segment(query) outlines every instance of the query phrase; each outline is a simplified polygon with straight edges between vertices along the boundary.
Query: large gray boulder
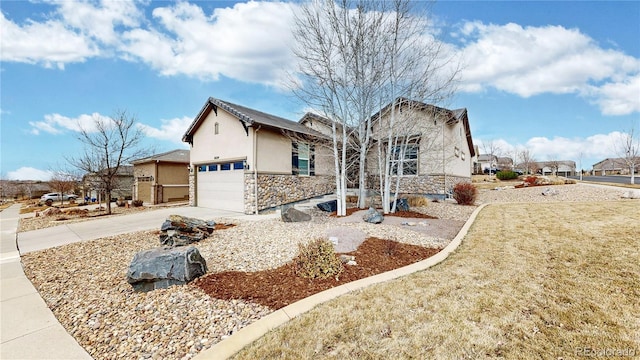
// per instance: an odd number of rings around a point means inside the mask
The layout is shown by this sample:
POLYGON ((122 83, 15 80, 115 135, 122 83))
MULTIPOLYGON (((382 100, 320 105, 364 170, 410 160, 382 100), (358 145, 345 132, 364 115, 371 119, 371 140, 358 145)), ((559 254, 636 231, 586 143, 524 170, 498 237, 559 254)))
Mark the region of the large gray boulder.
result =
POLYGON ((337 200, 332 200, 330 201, 319 203, 316 205, 320 210, 327 212, 333 212, 337 211, 337 200))
POLYGON ((369 223, 377 224, 382 222, 384 219, 383 215, 374 208, 370 207, 367 211, 363 216, 363 220, 369 223))
POLYGON ((134 257, 129 266, 127 274, 127 281, 133 286, 134 290, 144 292, 161 288, 166 288, 173 285, 179 285, 184 284, 206 273, 207 269, 206 261, 200 254, 198 249, 192 246, 187 247, 167 248, 157 248, 138 252, 134 257))
MULTIPOLYGON (((407 198, 400 198, 395 201, 396 207, 396 211, 409 211, 410 209, 409 203, 407 198)), ((393 209, 393 206, 394 202, 391 202, 390 205, 389 209, 393 209)))
POLYGON ((193 243, 198 242, 207 237, 214 231, 215 223, 214 221, 209 221, 177 215, 170 215, 168 219, 162 224, 161 228, 160 241, 161 245, 170 246, 185 246, 193 243))
POLYGON ((622 198, 629 199, 640 199, 640 190, 628 190, 623 193, 622 198))
POLYGON ((287 222, 303 222, 310 221, 312 216, 299 210, 293 207, 288 207, 283 209, 281 213, 281 217, 282 221, 287 222))

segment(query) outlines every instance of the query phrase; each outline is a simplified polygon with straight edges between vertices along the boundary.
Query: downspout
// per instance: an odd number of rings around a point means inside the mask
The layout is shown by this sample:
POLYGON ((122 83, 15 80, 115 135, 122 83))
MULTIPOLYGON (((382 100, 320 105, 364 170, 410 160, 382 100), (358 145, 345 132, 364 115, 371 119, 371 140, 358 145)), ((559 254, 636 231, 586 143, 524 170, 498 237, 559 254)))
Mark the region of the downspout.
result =
POLYGON ((253 145, 253 167, 254 185, 254 189, 255 214, 258 215, 258 184, 257 161, 257 135, 261 127, 260 123, 257 128, 254 128, 253 145))

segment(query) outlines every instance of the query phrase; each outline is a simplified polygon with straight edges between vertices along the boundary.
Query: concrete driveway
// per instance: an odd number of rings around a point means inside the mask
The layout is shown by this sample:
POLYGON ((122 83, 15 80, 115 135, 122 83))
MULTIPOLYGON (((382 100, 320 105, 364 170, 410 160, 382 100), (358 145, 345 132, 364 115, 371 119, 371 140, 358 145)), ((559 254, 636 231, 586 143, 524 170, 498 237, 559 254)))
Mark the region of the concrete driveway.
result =
POLYGON ((185 206, 183 207, 174 207, 142 212, 134 214, 114 216, 88 221, 73 223, 37 230, 19 233, 17 235, 18 248, 21 254, 37 251, 76 242, 89 240, 132 232, 146 230, 159 229, 164 220, 170 215, 175 214, 207 220, 218 218, 230 218, 254 220, 261 220, 279 217, 277 213, 265 215, 251 215, 223 210, 185 206))

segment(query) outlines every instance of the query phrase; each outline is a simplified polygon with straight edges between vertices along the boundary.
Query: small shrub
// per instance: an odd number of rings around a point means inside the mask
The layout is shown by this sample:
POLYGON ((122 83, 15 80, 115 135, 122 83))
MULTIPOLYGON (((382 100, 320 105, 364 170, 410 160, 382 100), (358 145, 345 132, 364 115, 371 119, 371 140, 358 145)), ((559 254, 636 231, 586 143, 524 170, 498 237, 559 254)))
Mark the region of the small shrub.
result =
POLYGON ((577 181, 574 179, 565 179, 565 184, 577 184, 577 181))
POLYGON ((478 192, 476 186, 470 183, 459 183, 454 186, 453 191, 453 197, 457 202, 458 204, 463 205, 474 205, 478 192))
POLYGON ((139 207, 143 206, 143 200, 134 200, 133 199, 132 204, 134 207, 139 207))
POLYGON ((326 279, 330 277, 338 277, 343 270, 343 266, 341 260, 336 256, 333 245, 329 240, 323 239, 317 239, 305 245, 299 243, 299 254, 294 258, 295 272, 297 276, 310 279, 326 279))
POLYGON ((426 197, 422 196, 409 196, 408 198, 407 196, 409 206, 412 207, 424 207, 428 206, 429 201, 426 197))
POLYGON ((358 199, 358 196, 354 195, 346 195, 345 200, 348 203, 353 203, 353 204, 357 203, 358 199))
POLYGON ((507 170, 502 170, 504 171, 499 171, 496 175, 496 177, 500 180, 511 180, 516 179, 518 178, 518 174, 515 172, 507 170))

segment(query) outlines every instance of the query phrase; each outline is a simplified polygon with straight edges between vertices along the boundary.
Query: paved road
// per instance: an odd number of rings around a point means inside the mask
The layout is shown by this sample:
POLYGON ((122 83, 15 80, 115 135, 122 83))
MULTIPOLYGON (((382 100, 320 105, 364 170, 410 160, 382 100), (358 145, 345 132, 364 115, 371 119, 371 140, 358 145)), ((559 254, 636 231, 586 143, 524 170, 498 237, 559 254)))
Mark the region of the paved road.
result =
MULTIPOLYGON (((605 182, 623 184, 630 184, 630 176, 583 176, 583 181, 590 182, 605 182)), ((635 184, 640 184, 640 176, 635 176, 635 184)), ((579 179, 579 176, 570 176, 569 178, 575 179, 579 179)))

